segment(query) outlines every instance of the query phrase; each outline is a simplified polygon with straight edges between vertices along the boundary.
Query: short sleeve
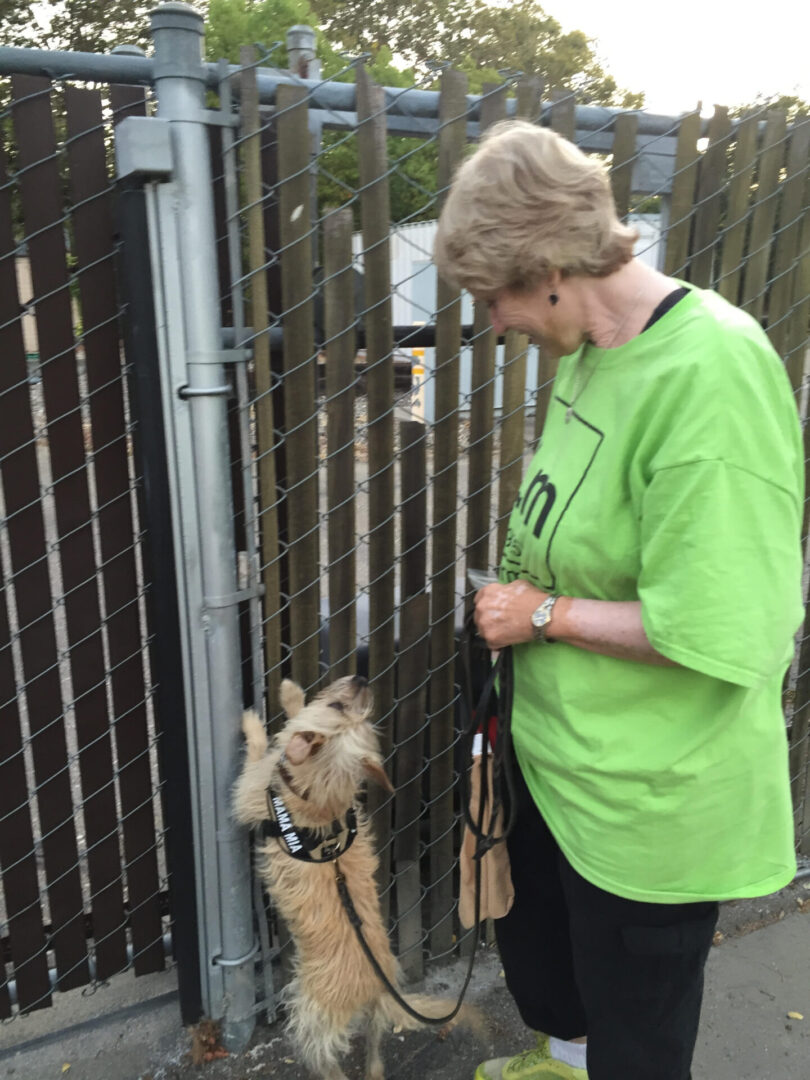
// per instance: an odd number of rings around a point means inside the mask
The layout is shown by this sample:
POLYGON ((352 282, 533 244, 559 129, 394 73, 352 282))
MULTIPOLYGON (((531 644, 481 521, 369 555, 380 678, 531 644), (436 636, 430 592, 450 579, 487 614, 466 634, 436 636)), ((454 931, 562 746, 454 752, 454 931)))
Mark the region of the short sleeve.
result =
POLYGON ((787 666, 792 652, 793 637, 802 617, 799 501, 795 493, 722 460, 698 460, 654 472, 644 493, 641 510, 641 569, 639 588, 644 628, 653 647, 669 659, 710 676, 750 688, 787 666))

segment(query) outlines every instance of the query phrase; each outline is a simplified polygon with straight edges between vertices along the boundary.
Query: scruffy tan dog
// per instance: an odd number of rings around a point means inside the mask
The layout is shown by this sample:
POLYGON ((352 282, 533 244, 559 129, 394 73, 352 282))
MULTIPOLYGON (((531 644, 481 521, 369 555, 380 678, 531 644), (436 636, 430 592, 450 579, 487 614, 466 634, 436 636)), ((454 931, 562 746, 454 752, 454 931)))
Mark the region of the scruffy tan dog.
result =
MULTIPOLYGON (((413 1029, 419 1026, 387 993, 361 948, 338 893, 334 861, 307 862, 290 854, 304 836, 316 858, 330 854, 317 841, 340 845, 339 868, 345 879, 369 946, 389 980, 399 988, 399 970, 381 916, 375 880, 378 863, 368 822, 358 809, 356 839, 345 850, 356 793, 368 777, 393 791, 383 769, 377 736, 371 724, 372 696, 363 677, 340 678, 306 705, 303 690, 288 679, 281 684, 281 703, 289 720, 269 748, 264 727, 254 712, 244 714, 243 729, 247 742, 246 762, 234 792, 234 813, 240 822, 254 826, 275 818, 283 836, 270 836, 258 848, 259 870, 276 907, 285 920, 296 946, 295 976, 283 994, 288 1010, 288 1027, 304 1062, 316 1077, 326 1080, 347 1080, 338 1060, 347 1050, 352 1033, 365 1024, 367 1037, 366 1080, 381 1080, 385 1074, 379 1048, 384 1030, 394 1024, 413 1029)), ((411 1006, 425 1015, 439 1017, 448 1014, 453 1004, 431 997, 404 995, 411 1006)))

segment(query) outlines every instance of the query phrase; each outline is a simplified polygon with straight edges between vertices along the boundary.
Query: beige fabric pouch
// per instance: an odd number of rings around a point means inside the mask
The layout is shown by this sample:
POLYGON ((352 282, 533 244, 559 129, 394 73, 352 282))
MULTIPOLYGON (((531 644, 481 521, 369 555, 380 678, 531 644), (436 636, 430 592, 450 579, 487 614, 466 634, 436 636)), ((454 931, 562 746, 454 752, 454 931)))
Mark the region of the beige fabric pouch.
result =
MULTIPOLYGON (((481 870, 481 899, 480 920, 501 918, 509 912, 514 899, 514 890, 511 877, 509 859, 505 843, 498 843, 483 856, 481 870)), ((475 920, 475 835, 465 826, 460 855, 460 883, 459 916, 463 928, 472 928, 475 920)), ((477 823, 480 801, 480 757, 475 756, 473 762, 470 783, 470 818, 477 823)), ((490 792, 492 787, 492 757, 487 759, 487 785, 490 792)), ((499 811, 495 835, 502 835, 502 811, 499 811)), ((484 812, 483 826, 486 831, 489 827, 490 811, 488 807, 484 812)))

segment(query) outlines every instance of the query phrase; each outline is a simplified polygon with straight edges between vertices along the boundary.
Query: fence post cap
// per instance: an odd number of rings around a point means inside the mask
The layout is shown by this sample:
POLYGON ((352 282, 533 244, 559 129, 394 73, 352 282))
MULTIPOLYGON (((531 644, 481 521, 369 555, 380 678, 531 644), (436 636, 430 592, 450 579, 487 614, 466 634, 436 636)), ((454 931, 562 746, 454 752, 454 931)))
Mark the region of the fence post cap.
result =
POLYGON ((316 37, 314 28, 306 24, 297 24, 290 27, 286 33, 286 42, 289 47, 306 48, 308 47, 314 50, 316 37))
POLYGON ((201 37, 204 32, 204 20, 202 14, 190 5, 176 0, 162 4, 153 10, 150 15, 150 22, 152 30, 171 29, 179 29, 197 32, 201 37))

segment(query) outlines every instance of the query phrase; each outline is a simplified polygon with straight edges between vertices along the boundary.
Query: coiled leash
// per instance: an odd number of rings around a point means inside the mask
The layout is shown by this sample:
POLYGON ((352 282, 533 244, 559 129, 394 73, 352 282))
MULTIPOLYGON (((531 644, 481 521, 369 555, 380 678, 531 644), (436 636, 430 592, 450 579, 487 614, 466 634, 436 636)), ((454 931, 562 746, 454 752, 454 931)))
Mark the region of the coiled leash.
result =
POLYGON ((505 841, 513 825, 515 801, 511 761, 511 719, 513 684, 511 647, 503 648, 491 666, 477 705, 473 707, 472 671, 474 650, 480 654, 480 663, 490 663, 490 654, 484 642, 476 636, 471 613, 465 621, 460 648, 463 676, 461 702, 464 713, 460 743, 462 753, 459 786, 465 822, 476 839, 475 852, 473 945, 461 991, 453 1010, 443 1017, 424 1016, 411 1006, 384 972, 363 934, 362 921, 354 905, 338 859, 348 848, 356 835, 355 811, 351 807, 344 822, 333 822, 328 838, 314 830, 296 829, 280 795, 268 788, 267 797, 270 819, 264 826, 264 835, 276 837, 284 850, 293 857, 311 862, 334 862, 337 892, 361 948, 383 986, 404 1012, 422 1024, 442 1026, 452 1021, 459 1013, 471 980, 480 932, 482 857, 496 844, 505 841), (480 795, 477 820, 473 821, 470 812, 470 770, 466 763, 472 760, 474 741, 480 725, 484 729, 480 767, 480 795), (483 821, 489 795, 487 764, 489 742, 487 730, 489 716, 496 717, 496 736, 493 751, 493 777, 489 826, 484 830, 483 821), (500 835, 495 835, 497 818, 504 807, 503 788, 508 792, 508 809, 500 835), (493 697, 497 704, 492 712, 493 697))

